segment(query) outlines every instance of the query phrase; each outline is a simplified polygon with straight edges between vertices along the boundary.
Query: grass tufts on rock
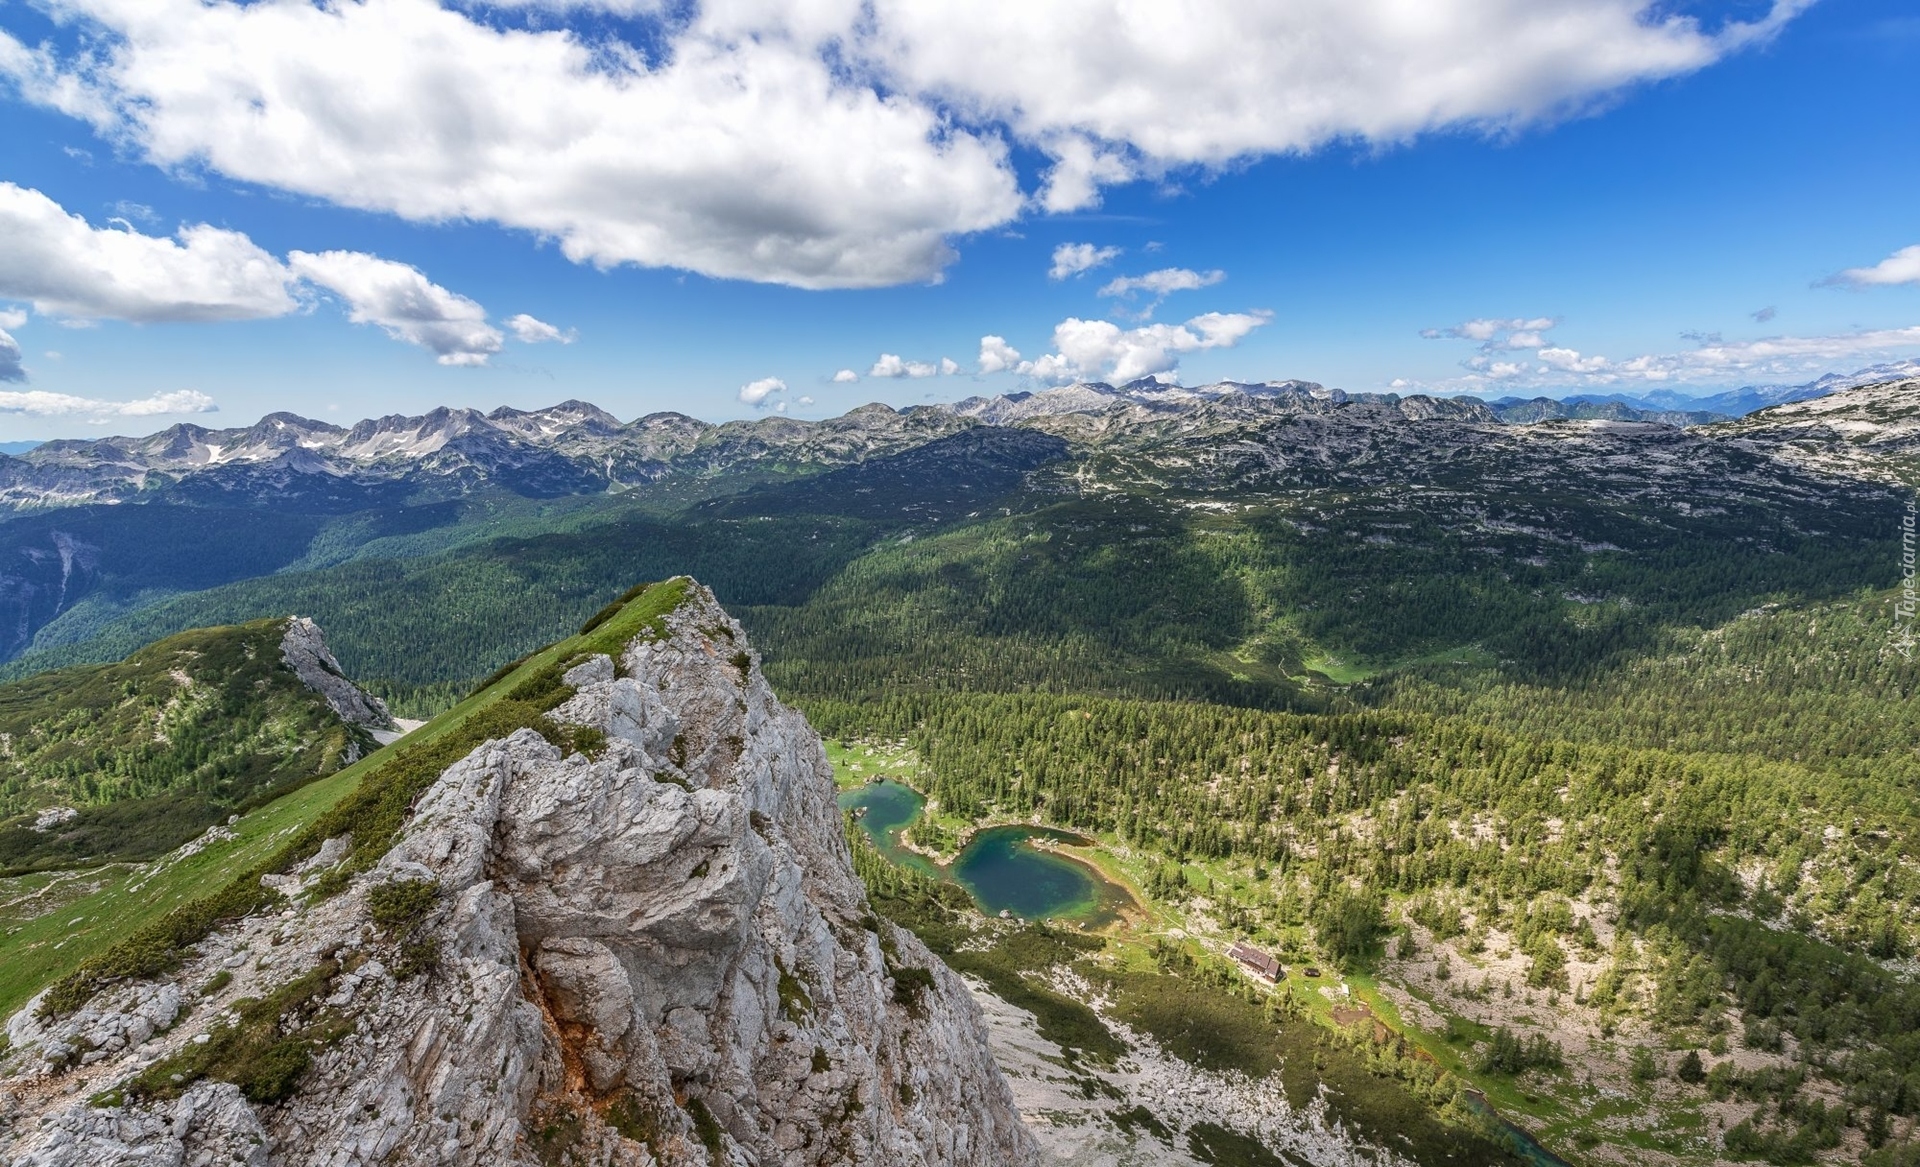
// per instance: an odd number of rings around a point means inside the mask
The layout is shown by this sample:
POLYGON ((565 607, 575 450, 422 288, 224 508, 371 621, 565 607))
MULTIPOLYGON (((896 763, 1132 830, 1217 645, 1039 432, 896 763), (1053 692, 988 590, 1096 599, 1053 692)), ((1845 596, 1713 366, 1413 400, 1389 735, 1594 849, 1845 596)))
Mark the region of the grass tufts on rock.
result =
POLYGON ((133 1099, 169 1099, 178 1097, 196 1081, 206 1078, 234 1083, 250 1101, 269 1105, 291 1096, 312 1061, 313 1052, 352 1032, 351 1021, 324 1008, 320 1003, 329 993, 341 966, 330 959, 264 997, 244 999, 233 1006, 237 1020, 211 1028, 205 1042, 191 1043, 132 1077, 121 1088, 133 1099))

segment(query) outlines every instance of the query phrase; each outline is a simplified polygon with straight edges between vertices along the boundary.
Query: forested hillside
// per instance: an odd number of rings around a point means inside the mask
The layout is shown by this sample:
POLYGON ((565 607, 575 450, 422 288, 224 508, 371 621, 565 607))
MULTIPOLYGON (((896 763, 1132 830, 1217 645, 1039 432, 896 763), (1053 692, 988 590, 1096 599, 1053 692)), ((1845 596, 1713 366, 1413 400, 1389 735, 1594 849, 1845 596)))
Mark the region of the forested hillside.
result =
POLYGON ((346 722, 282 660, 285 618, 185 632, 144 647, 117 664, 73 666, 0 685, 0 870, 9 873, 160 855, 239 810, 271 800, 306 781, 335 771, 375 746, 365 727, 346 722))
MULTIPOLYGON (((1345 403, 1277 389, 1265 397, 1052 414, 1013 402, 1009 425, 950 428, 846 464, 705 479, 593 504, 506 506, 500 537, 461 516, 412 531, 365 526, 282 572, 142 603, 16 660, 13 673, 112 656, 179 629, 302 610, 321 620, 346 671, 415 717, 447 708, 499 666, 564 635, 634 581, 692 573, 743 618, 780 692, 840 739, 895 743, 929 803, 919 838, 947 853, 980 824, 1037 821, 1079 831, 1143 903, 1132 963, 1094 969, 1117 985, 1239 985, 1219 957, 1236 937, 1270 946, 1287 967, 1339 969, 1389 1037, 1352 1039, 1381 1079, 1426 1091, 1437 1067, 1480 1088, 1567 1158, 1593 1162, 1902 1161, 1920 1113, 1919 969, 1920 672, 1894 639, 1901 513, 1891 455, 1865 476, 1811 448, 1818 432, 1790 424, 1791 451, 1769 448, 1765 416, 1694 432, 1634 423, 1561 421, 1516 428, 1418 399, 1345 403)), ((1005 965, 997 985, 1037 1002, 1094 966, 1064 950, 1058 959, 1005 965)), ((1918 385, 1867 393, 1876 418, 1909 407, 1918 385)), ((949 927, 902 900, 915 927, 949 927)))

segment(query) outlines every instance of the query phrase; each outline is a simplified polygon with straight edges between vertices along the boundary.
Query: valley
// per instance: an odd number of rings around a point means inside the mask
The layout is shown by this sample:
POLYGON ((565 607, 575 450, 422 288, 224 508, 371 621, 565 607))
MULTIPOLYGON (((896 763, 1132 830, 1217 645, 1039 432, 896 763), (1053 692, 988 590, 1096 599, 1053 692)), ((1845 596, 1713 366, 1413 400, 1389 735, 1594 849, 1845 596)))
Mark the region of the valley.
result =
MULTIPOLYGON (((390 453, 395 505, 317 515, 312 543, 153 592, 114 581, 113 555, 94 558, 100 598, 46 622, 7 668, 27 687, 211 626, 312 614, 346 674, 425 729, 256 804, 223 794, 236 818, 189 855, 157 828, 123 852, 91 845, 0 881, 0 1006, 9 1011, 71 969, 221 886, 248 913, 260 879, 355 822, 348 872, 365 872, 417 793, 466 749, 545 714, 531 678, 594 638, 579 627, 634 581, 692 574, 740 619, 767 682, 825 737, 854 862, 872 903, 967 980, 1029 1125, 1063 1163, 1323 1164, 1376 1154, 1411 1163, 1909 1163, 1920 1131, 1920 965, 1920 759, 1915 667, 1890 639, 1920 381, 1876 382, 1699 428, 1602 418, 1503 423, 1475 403, 1347 398, 1296 383, 1186 391, 1080 388, 905 413, 862 411, 816 430, 785 420, 693 435, 616 490, 570 495, 390 453), (1228 959, 1237 942, 1277 957, 1283 973, 1270 985, 1228 959)), ((116 503, 114 522, 161 537, 198 515, 193 473, 174 465, 158 498, 116 503)), ((285 506, 298 459, 221 497, 285 506)), ((18 517, 43 541, 64 522, 57 508, 18 517)), ((1 831, 34 833, 24 800, 1 831)))

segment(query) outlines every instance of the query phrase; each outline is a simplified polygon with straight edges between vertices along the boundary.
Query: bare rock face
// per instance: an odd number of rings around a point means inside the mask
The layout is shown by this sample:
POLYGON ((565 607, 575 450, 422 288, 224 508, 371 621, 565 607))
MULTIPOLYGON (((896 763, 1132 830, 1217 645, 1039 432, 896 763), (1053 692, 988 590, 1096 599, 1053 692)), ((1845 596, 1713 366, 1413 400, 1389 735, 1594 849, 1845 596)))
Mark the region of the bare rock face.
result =
POLYGON ((0 1131, 0 1161, 34 1164, 261 1162, 296 1164, 874 1165, 1004 1167, 1033 1163, 1036 1153, 991 1056, 979 1010, 961 982, 911 936, 872 915, 851 868, 823 747, 803 719, 774 698, 740 629, 697 584, 657 638, 634 640, 620 657, 583 660, 565 675, 577 692, 553 717, 603 733, 598 756, 563 753, 531 729, 485 744, 447 770, 421 799, 399 843, 346 893, 210 937, 177 981, 197 986, 222 969, 233 979, 169 1031, 158 1033, 164 985, 109 991, 88 1006, 87 1032, 124 1034, 122 1048, 83 1066, 71 1060, 75 1034, 22 1020, 0 1070, 15 1072, 16 1121, 0 1131), (323 1042, 290 1098, 251 1103, 228 1083, 201 1080, 174 1100, 98 1106, 82 1101, 196 1041, 238 1001, 317 973, 316 1017, 352 1020, 323 1042), (372 924, 367 897, 384 883, 434 880, 439 894, 406 931, 410 948, 372 924), (123 1025, 102 1017, 135 1008, 151 1019, 123 1025), (68 1047, 57 1065, 41 1047, 55 1040, 68 1047), (401 968, 428 951, 427 971, 401 968))
POLYGON ((394 721, 384 702, 360 689, 347 679, 326 644, 319 626, 309 617, 291 617, 282 641, 282 659, 306 687, 323 697, 343 721, 369 729, 394 729, 394 721))

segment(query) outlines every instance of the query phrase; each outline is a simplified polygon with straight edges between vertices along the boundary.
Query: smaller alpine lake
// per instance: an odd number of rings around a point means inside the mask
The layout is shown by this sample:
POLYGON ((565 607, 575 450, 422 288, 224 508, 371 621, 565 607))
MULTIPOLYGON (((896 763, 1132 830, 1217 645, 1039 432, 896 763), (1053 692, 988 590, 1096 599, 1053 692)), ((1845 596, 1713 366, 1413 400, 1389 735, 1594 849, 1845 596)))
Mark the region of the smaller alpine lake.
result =
POLYGON ((1092 847, 1094 841, 1068 831, 1020 824, 990 826, 975 831, 951 864, 945 867, 907 846, 902 835, 924 807, 924 799, 910 787, 888 779, 842 790, 837 799, 842 810, 855 813, 861 829, 889 861, 931 877, 959 883, 990 916, 1004 912, 1023 919, 1065 919, 1100 928, 1117 921, 1134 902, 1126 890, 1103 877, 1092 865, 1062 852, 1059 847, 1092 847))

